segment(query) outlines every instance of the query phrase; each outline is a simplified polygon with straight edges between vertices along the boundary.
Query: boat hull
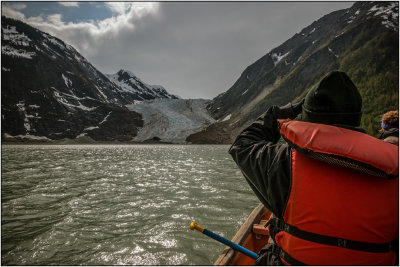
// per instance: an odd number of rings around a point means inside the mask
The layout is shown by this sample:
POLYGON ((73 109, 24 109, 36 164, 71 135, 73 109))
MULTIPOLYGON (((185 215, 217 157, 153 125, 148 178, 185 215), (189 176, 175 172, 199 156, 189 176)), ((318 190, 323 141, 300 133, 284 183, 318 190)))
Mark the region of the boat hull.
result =
MULTIPOLYGON (((271 212, 265 208, 262 204, 259 204, 253 211, 249 216, 245 222, 231 241, 242 246, 256 253, 257 253, 268 243, 269 235, 266 230, 262 225, 270 218, 271 212)), ((227 247, 213 265, 254 265, 254 259, 251 258, 239 252, 235 251, 231 247, 227 247)))

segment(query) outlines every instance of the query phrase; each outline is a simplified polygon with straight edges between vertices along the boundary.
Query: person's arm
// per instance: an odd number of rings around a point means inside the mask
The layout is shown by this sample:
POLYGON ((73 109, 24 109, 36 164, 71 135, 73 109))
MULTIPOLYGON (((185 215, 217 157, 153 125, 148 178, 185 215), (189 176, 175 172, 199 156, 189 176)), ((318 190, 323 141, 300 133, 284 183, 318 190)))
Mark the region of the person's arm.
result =
POLYGON ((301 106, 303 102, 293 105, 289 104, 280 108, 276 106, 271 107, 237 137, 229 151, 235 161, 245 177, 251 188, 263 204, 275 214, 278 216, 283 214, 286 204, 290 188, 290 147, 286 144, 277 144, 280 136, 277 119, 294 118, 301 112, 301 106))

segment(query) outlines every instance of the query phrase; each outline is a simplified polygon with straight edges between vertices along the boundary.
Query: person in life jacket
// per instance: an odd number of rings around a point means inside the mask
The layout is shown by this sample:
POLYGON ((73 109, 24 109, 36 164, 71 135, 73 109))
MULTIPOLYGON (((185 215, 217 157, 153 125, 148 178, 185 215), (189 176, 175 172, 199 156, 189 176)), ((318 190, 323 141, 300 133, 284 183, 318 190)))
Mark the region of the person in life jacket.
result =
POLYGON ((399 115, 397 110, 393 110, 393 111, 386 112, 382 117, 381 124, 381 134, 379 138, 387 142, 394 144, 398 146, 399 136, 399 123, 398 119, 399 115))
POLYGON ((260 253, 255 265, 397 265, 399 217, 398 147, 369 135, 360 127, 362 99, 357 88, 344 72, 332 71, 315 84, 301 102, 280 107, 272 106, 236 138, 229 151, 253 191, 266 208, 272 211, 273 216, 267 224, 271 235, 270 240, 260 253), (299 120, 293 120, 299 115, 299 120))

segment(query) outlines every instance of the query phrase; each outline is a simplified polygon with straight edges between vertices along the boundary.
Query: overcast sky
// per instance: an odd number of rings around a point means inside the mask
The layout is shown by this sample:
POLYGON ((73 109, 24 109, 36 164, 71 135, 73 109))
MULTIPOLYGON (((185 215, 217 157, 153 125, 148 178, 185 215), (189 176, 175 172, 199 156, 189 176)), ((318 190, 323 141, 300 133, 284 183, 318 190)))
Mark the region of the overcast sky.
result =
POLYGON ((113 74, 122 68, 131 71, 148 84, 164 86, 168 92, 179 95, 183 98, 206 98, 211 99, 230 88, 239 77, 245 68, 316 20, 333 11, 350 7, 353 2, 132 2, 6 2, 2 1, 2 15, 20 19, 63 40, 73 46, 99 70, 107 74, 113 74))

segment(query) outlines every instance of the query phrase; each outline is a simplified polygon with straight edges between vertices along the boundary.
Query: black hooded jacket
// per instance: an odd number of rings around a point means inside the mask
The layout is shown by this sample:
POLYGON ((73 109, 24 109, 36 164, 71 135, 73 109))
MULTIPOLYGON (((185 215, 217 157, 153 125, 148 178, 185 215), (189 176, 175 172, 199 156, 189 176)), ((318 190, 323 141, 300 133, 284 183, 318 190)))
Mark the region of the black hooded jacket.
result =
POLYGON ((280 136, 277 119, 273 112, 280 109, 275 106, 270 108, 238 136, 231 147, 229 152, 241 170, 251 188, 264 206, 271 211, 277 216, 282 218, 289 195, 290 185, 290 147, 285 143, 278 143, 280 136))
MULTIPOLYGON (((295 118, 297 114, 290 104, 284 107, 272 106, 237 137, 230 149, 229 152, 239 167, 251 188, 264 206, 279 218, 283 218, 284 211, 289 197, 291 182, 291 147, 285 142, 280 140, 281 136, 278 125, 277 119, 295 118)), ((366 133, 362 128, 339 125, 335 125, 340 127, 366 133)))

